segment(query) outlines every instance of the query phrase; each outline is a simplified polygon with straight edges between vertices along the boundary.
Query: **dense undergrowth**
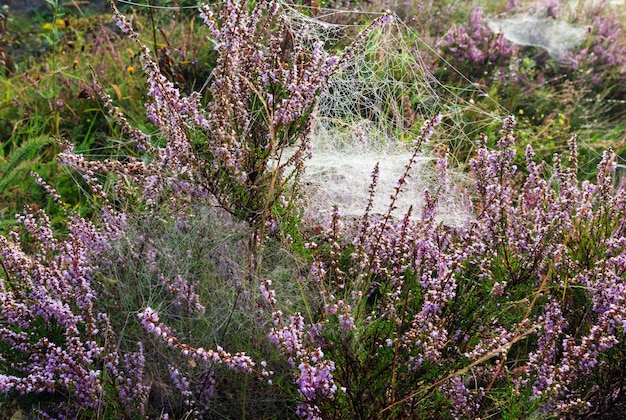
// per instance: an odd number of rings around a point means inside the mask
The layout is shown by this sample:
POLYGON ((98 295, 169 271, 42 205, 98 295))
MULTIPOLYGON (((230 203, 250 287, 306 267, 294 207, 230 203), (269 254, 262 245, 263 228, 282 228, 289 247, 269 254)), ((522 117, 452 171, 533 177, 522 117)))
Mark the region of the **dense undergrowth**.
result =
POLYGON ((112 25, 102 17, 74 14, 51 2, 52 15, 37 16, 27 25, 5 8, 2 30, 3 99, 0 108, 0 206, 3 234, 0 239, 0 418, 19 412, 37 418, 577 418, 610 412, 624 397, 626 310, 626 197, 621 176, 625 120, 623 97, 626 51, 619 14, 607 5, 505 2, 474 9, 464 4, 362 4, 360 13, 337 12, 338 4, 228 1, 192 9, 184 2, 171 9, 115 9, 112 25), (312 217, 312 183, 306 172, 321 137, 344 141, 346 134, 363 147, 381 141, 394 144, 407 158, 389 197, 380 197, 381 166, 371 167, 369 197, 360 214, 344 215, 337 204, 312 217), (511 32, 491 30, 505 12, 538 22, 562 21, 577 37, 567 50, 552 51, 549 42, 510 43, 511 32), (334 98, 346 85, 363 93, 364 106, 351 113, 334 98), (433 173, 407 209, 398 204, 413 188, 417 170, 433 173), (19 56, 27 41, 46 50, 36 61, 19 56), (390 86, 374 113, 376 91, 362 86, 390 86), (332 116, 325 107, 331 102, 338 110, 332 116), (393 10, 378 14, 374 6, 393 10))

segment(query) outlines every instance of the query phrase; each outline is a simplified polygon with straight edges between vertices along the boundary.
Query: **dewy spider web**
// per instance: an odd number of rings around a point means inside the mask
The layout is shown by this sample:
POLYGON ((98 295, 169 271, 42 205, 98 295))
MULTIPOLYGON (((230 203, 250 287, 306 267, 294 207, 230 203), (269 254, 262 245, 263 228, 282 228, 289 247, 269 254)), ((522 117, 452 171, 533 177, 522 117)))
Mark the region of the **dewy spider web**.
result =
MULTIPOLYGON (((333 205, 338 205, 345 216, 357 216, 362 214, 367 204, 372 171, 378 161, 380 167, 376 198, 372 212, 386 214, 389 204, 389 197, 410 160, 412 145, 425 121, 439 114, 443 116, 443 124, 435 130, 439 141, 471 142, 468 127, 464 125, 462 112, 472 106, 451 89, 439 82, 431 73, 423 57, 436 54, 414 31, 397 19, 375 31, 362 43, 339 73, 333 76, 318 105, 315 128, 311 140, 313 148, 312 158, 306 162, 305 189, 307 217, 316 220, 328 213, 333 205)), ((400 217, 413 205, 413 217, 419 217, 424 189, 440 193, 441 218, 447 224, 461 224, 469 218, 469 208, 460 187, 453 191, 444 191, 433 170, 434 160, 432 151, 425 150, 411 170, 411 175, 396 205, 395 216, 400 217)), ((331 46, 347 34, 359 32, 356 26, 336 23, 350 14, 360 12, 320 9, 315 19, 292 7, 287 9, 285 18, 292 31, 294 43, 311 44, 316 40, 322 40, 331 46)), ((496 103, 499 114, 488 114, 477 108, 472 111, 484 114, 484 121, 495 122, 509 113, 496 103)), ((476 89, 475 96, 487 96, 476 89)))

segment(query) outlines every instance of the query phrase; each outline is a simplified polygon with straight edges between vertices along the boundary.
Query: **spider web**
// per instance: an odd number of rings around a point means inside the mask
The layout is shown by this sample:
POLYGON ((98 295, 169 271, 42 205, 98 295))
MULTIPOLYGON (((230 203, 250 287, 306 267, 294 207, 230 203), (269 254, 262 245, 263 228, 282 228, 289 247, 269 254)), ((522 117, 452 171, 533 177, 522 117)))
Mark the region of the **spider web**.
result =
MULTIPOLYGON (((356 49, 341 71, 332 77, 318 104, 315 127, 311 140, 313 148, 312 158, 306 162, 305 187, 305 216, 313 220, 323 219, 334 205, 339 206, 345 216, 360 216, 367 206, 372 169, 379 163, 379 177, 372 212, 384 214, 388 211, 389 199, 410 160, 412 146, 426 120, 442 114, 442 121, 429 145, 420 154, 397 202, 393 214, 399 218, 412 207, 412 217, 419 217, 424 189, 439 193, 440 219, 450 225, 462 224, 471 217, 460 170, 451 175, 453 182, 444 186, 433 168, 438 145, 471 144, 484 126, 501 120, 509 113, 494 101, 492 108, 498 112, 486 112, 464 99, 471 96, 492 100, 468 79, 466 89, 443 85, 429 69, 436 65, 450 65, 432 60, 442 60, 414 30, 395 17, 391 22, 375 30, 361 42, 356 42, 356 49), (469 125, 463 117, 468 110, 478 115, 469 125)), ((316 17, 301 12, 302 8, 287 7, 285 16, 296 42, 306 45, 320 39, 332 47, 365 26, 340 22, 361 17, 371 20, 380 14, 320 8, 316 17)))

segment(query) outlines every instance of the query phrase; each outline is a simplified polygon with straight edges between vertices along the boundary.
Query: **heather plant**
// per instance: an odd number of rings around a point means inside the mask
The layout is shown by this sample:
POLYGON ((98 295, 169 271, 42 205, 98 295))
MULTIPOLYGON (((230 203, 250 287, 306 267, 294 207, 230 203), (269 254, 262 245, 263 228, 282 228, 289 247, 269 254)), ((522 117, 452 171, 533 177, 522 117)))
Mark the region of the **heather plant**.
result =
MULTIPOLYGON (((500 151, 489 153, 483 147, 472 164, 479 200, 476 207, 478 222, 484 222, 483 228, 473 227, 471 241, 465 243, 465 253, 478 248, 481 258, 470 257, 468 268, 478 276, 477 280, 485 286, 483 297, 498 302, 498 297, 507 297, 501 308, 510 312, 508 316, 492 307, 489 317, 472 307, 472 322, 489 322, 491 332, 500 331, 489 340, 520 336, 523 332, 535 329, 536 341, 527 342, 528 362, 524 365, 519 354, 510 361, 511 372, 520 369, 524 374, 513 381, 515 390, 523 395, 528 386, 533 386, 530 401, 536 400, 544 412, 575 412, 576 408, 584 412, 599 405, 598 394, 589 391, 594 381, 588 381, 590 374, 604 375, 601 369, 592 369, 605 362, 599 354, 618 344, 624 329, 616 325, 623 313, 621 304, 604 304, 607 291, 621 288, 620 269, 611 262, 615 255, 603 247, 621 235, 621 227, 613 221, 622 220, 623 190, 614 191, 611 178, 615 168, 615 154, 606 152, 599 166, 596 184, 577 181, 578 157, 575 137, 570 142, 569 168, 563 168, 560 156, 555 157, 552 177, 544 177, 545 164, 537 165, 533 160, 534 154, 531 147, 527 148, 526 157, 529 174, 521 185, 516 179, 516 171, 512 164, 514 139, 507 134, 499 142, 500 151), (587 247, 591 226, 602 226, 600 235, 591 240, 600 247, 587 247), (513 319, 519 324, 514 329, 502 322, 516 313, 513 319), (600 274, 596 267, 609 270, 616 283, 606 281, 608 273, 600 274), (519 298, 525 301, 523 305, 512 304, 519 298)), ((520 350, 511 345, 489 371, 486 390, 490 391, 506 369, 506 362, 520 350)), ((612 353, 608 350, 603 357, 610 358, 612 353)), ((471 335, 465 335, 472 343, 471 335)))
MULTIPOLYGON (((595 184, 578 182, 576 139, 572 139, 567 169, 556 156, 552 174, 546 176, 546 165, 534 163, 532 147, 526 153, 529 174, 521 181, 514 164, 513 118, 507 120, 496 150, 482 146, 472 162, 474 218, 466 226, 451 228, 436 222, 437 203, 454 187, 447 180, 445 158, 438 162, 442 181, 439 191, 427 193, 420 219, 391 218, 395 197, 392 196, 388 215, 374 215, 365 211, 353 240, 341 240, 341 217, 336 209, 329 230, 309 243, 317 256, 308 279, 319 290, 323 302, 305 325, 298 314, 290 323, 277 319, 282 337, 309 337, 327 359, 324 365, 317 359, 315 379, 300 371, 320 416, 427 418, 435 412, 448 412, 453 418, 495 415, 580 415, 607 409, 620 396, 622 375, 610 365, 617 363, 624 334, 623 274, 618 261, 625 250, 621 245, 624 197, 622 189, 614 190, 611 179, 615 166, 612 152, 605 153, 595 184), (502 394, 516 395, 515 401, 502 400, 502 394), (331 399, 326 390, 336 388, 331 399)), ((277 304, 266 284, 262 287, 270 305, 277 304)), ((279 341, 287 349, 301 348, 302 344, 279 341)), ((432 129, 428 124, 419 141, 425 141, 432 129)), ((307 358, 300 360, 302 367, 311 365, 307 358)), ((404 180, 400 179, 396 193, 400 194, 404 180)))
MULTIPOLYGON (((278 216, 288 211, 296 193, 297 179, 302 170, 302 163, 308 152, 307 135, 311 129, 312 114, 317 98, 329 76, 340 67, 340 57, 327 54, 321 41, 308 45, 294 44, 287 27, 280 20, 278 3, 257 3, 248 11, 246 2, 230 2, 221 6, 216 14, 208 5, 201 8, 201 14, 210 31, 214 50, 219 54, 209 87, 211 99, 205 112, 200 105, 200 97, 197 91, 186 97, 164 76, 145 45, 141 43, 127 20, 114 8, 117 25, 138 43, 152 101, 147 104, 147 117, 158 129, 163 145, 153 144, 149 136, 131 127, 102 88, 98 91, 114 117, 120 120, 124 129, 144 155, 143 159, 129 157, 125 164, 114 161, 88 163, 82 156, 68 152, 61 155, 63 161, 77 168, 91 167, 101 172, 112 172, 129 179, 148 206, 159 206, 165 202, 174 206, 192 199, 210 199, 239 219, 248 223, 252 229, 250 241, 251 265, 258 265, 256 250, 264 238, 266 229, 272 230, 278 216)), ((349 48, 343 56, 351 54, 349 48)))
MULTIPOLYGON (((128 416, 140 415, 144 412, 149 389, 143 382, 144 363, 142 343, 138 343, 134 352, 120 353, 116 345, 116 332, 111 330, 109 314, 99 312, 97 307, 98 285, 95 279, 95 258, 110 247, 110 240, 119 234, 125 220, 105 203, 102 214, 103 218, 100 228, 77 215, 68 214, 67 233, 61 237, 53 231, 48 216, 41 210, 28 210, 16 217, 23 230, 11 232, 8 237, 1 237, 2 275, 0 279, 0 391, 11 398, 21 398, 22 405, 40 418, 75 418, 79 416, 101 416, 113 409, 128 416)), ((34 178, 62 205, 60 197, 35 173, 34 178)))

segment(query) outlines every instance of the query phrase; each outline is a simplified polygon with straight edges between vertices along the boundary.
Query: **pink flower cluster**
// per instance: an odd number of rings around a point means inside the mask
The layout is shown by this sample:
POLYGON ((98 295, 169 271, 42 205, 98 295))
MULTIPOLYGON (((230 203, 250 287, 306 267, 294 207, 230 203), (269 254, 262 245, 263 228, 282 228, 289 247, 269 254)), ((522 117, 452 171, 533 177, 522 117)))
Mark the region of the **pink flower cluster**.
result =
POLYGON ((291 316, 287 324, 283 319, 283 315, 280 310, 276 310, 275 305, 274 291, 269 289, 272 281, 266 280, 260 286, 267 302, 273 310, 274 326, 269 335, 270 340, 287 358, 288 362, 294 369, 295 382, 298 388, 302 401, 298 408, 298 414, 309 419, 318 419, 320 412, 315 403, 317 399, 321 397, 332 398, 338 389, 332 376, 336 366, 333 361, 324 359, 324 353, 319 346, 315 346, 305 340, 306 336, 306 329, 303 317, 299 314, 291 316))
MULTIPOLYGON (((15 218, 31 238, 25 246, 18 231, 11 232, 8 238, 0 236, 0 257, 3 273, 0 279, 0 360, 7 365, 0 375, 0 393, 7 393, 47 395, 50 404, 44 404, 40 410, 41 415, 72 417, 84 412, 100 413, 104 406, 103 397, 110 380, 116 383, 113 397, 123 404, 134 403, 128 414, 143 412, 149 390, 143 384, 143 357, 141 347, 137 354, 120 354, 106 316, 96 312, 97 288, 94 272, 99 254, 110 249, 110 243, 119 233, 121 220, 106 203, 99 226, 76 215, 68 215, 68 232, 63 236, 56 234, 47 215, 42 211, 27 210, 15 218), (103 366, 107 371, 108 375, 103 375, 103 366)), ((37 176, 36 180, 62 205, 58 194, 37 176)))

